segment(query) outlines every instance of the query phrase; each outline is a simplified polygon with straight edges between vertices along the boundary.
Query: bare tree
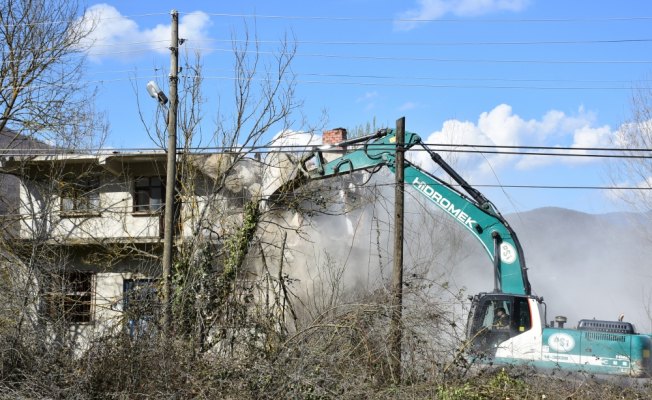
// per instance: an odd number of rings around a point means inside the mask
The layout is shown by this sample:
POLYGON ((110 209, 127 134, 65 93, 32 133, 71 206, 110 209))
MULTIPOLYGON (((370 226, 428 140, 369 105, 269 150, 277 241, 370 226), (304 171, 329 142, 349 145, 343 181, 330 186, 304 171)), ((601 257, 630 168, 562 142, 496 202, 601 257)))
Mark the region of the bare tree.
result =
POLYGON ((631 100, 631 117, 620 128, 614 140, 614 147, 622 149, 622 153, 626 156, 611 164, 610 174, 615 185, 637 186, 641 190, 620 191, 616 193, 619 197, 636 209, 645 212, 652 210, 652 197, 649 192, 652 187, 652 162, 648 159, 640 157, 640 152, 636 149, 647 149, 652 148, 652 91, 645 87, 640 87, 634 90, 631 100))
POLYGON ((93 26, 92 22, 81 24, 78 16, 80 10, 77 1, 51 0, 7 0, 0 3, 0 40, 2 48, 2 64, 0 68, 0 132, 6 128, 23 135, 28 135, 51 144, 64 145, 69 138, 55 135, 66 126, 68 135, 74 135, 80 126, 91 123, 80 111, 87 110, 89 102, 88 91, 82 79, 85 58, 81 45, 93 26))
MULTIPOLYGON (((74 176, 60 164, 44 164, 37 174, 31 173, 25 162, 40 155, 86 151, 101 147, 107 128, 104 119, 94 108, 94 93, 83 84, 85 59, 81 44, 94 24, 83 24, 79 18, 80 8, 76 2, 57 0, 8 0, 0 3, 0 36, 2 60, 0 68, 0 131, 3 138, 0 153, 3 158, 4 172, 21 177, 30 176, 35 179, 20 182, 13 176, 1 175, 2 187, 12 193, 3 199, 2 232, 0 236, 0 274, 2 281, 0 318, 2 322, 2 380, 19 373, 26 376, 64 353, 69 357, 74 336, 67 328, 67 322, 76 316, 64 313, 73 309, 64 305, 66 298, 51 294, 62 293, 65 278, 77 273, 71 267, 71 255, 53 236, 58 224, 52 217, 61 206, 62 194, 80 191, 79 182, 86 179, 92 171, 76 170, 74 176), (20 185, 31 186, 38 195, 32 197, 18 196, 20 185)), ((65 364, 65 358, 58 360, 65 364)))

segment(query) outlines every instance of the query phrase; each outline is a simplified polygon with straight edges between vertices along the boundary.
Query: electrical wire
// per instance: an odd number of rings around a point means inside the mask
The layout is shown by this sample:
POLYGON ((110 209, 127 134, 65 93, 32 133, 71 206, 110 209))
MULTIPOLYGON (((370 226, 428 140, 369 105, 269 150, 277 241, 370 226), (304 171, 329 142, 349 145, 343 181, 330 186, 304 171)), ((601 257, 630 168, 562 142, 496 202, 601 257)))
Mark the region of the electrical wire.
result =
MULTIPOLYGON (((652 64, 652 60, 641 59, 617 60, 610 60, 606 59, 600 60, 577 59, 573 60, 533 59, 460 58, 428 57, 384 56, 351 54, 347 55, 337 54, 263 51, 259 50, 243 50, 241 54, 251 54, 271 56, 319 58, 342 60, 383 61, 418 62, 450 63, 467 64, 517 64, 568 65, 631 65, 652 64)), ((95 57, 107 55, 131 55, 154 50, 150 47, 136 49, 105 52, 92 52, 86 53, 95 57)), ((234 49, 193 46, 192 50, 203 52, 213 52, 232 53, 234 49)), ((44 59, 26 59, 32 62, 48 62, 55 58, 46 58, 44 59)), ((26 60, 6 60, 7 64, 21 63, 26 60)), ((160 50, 168 50, 167 46, 161 46, 160 50)))
MULTIPOLYGON (((378 46, 389 47, 393 46, 444 47, 473 46, 529 46, 552 45, 576 45, 599 44, 644 44, 652 42, 652 38, 624 38, 622 39, 598 39, 576 40, 542 40, 520 41, 466 41, 426 42, 406 41, 402 42, 392 41, 359 41, 351 40, 339 41, 317 40, 291 40, 286 43, 298 46, 308 45, 333 46, 378 46)), ((108 48, 124 48, 140 46, 139 49, 150 50, 155 47, 168 48, 169 44, 169 38, 159 40, 135 41, 116 41, 112 43, 94 43, 93 48, 99 47, 108 48)), ((189 43, 218 43, 264 45, 277 45, 284 42, 277 40, 250 40, 229 38, 225 39, 197 38, 199 39, 189 39, 189 43)), ((57 48, 46 48, 40 47, 38 53, 57 51, 57 48)), ((203 50, 210 50, 215 49, 210 47, 193 46, 192 49, 203 50)), ((22 48, 25 53, 33 53, 36 49, 22 48)), ((114 52, 100 54, 114 54, 114 52)))
MULTIPOLYGON (((73 20, 68 19, 66 20, 57 20, 34 22, 25 22, 10 24, 3 24, 3 27, 7 28, 30 27, 35 27, 47 25, 65 25, 75 23, 81 21, 79 19, 73 20)), ((93 21, 108 21, 118 19, 146 17, 155 16, 170 15, 168 11, 168 13, 159 12, 161 13, 149 13, 141 14, 125 15, 121 15, 118 17, 100 17, 92 18, 93 21)))
MULTIPOLYGON (((412 23, 445 23, 468 24, 491 23, 508 23, 512 24, 525 23, 547 24, 554 23, 571 23, 638 22, 646 22, 652 20, 652 16, 593 17, 565 18, 506 18, 502 19, 488 18, 478 19, 426 18, 388 18, 355 16, 349 17, 335 16, 300 16, 242 13, 218 13, 204 12, 207 16, 226 18, 284 20, 292 21, 301 20, 309 21, 344 22, 372 22, 385 23, 389 22, 412 23)), ((130 19, 157 16, 169 16, 170 12, 155 12, 149 13, 121 15, 117 17, 94 16, 92 21, 109 21, 117 19, 130 19)), ((62 24, 69 24, 78 21, 68 19, 34 22, 29 22, 3 25, 10 28, 62 24)), ((193 14, 194 12, 177 11, 180 16, 193 14)))
MULTIPOLYGON (((408 41, 404 42, 388 41, 330 41, 308 40, 294 40, 288 43, 296 45, 322 45, 345 46, 402 46, 483 46, 506 45, 511 46, 515 45, 519 46, 548 45, 566 45, 589 44, 612 44, 635 43, 647 43, 652 42, 652 38, 630 38, 626 39, 604 39, 582 40, 555 40, 527 41, 460 41, 438 42, 420 42, 408 41)), ((279 44, 279 40, 249 40, 227 39, 203 39, 198 42, 236 43, 263 44, 279 44)))
MULTIPOLYGON (((652 187, 624 186, 610 186, 588 185, 534 185, 530 184, 528 185, 506 184, 470 184, 471 186, 476 188, 521 189, 532 189, 555 190, 644 190, 642 191, 652 190, 652 187)), ((379 184, 375 184, 375 186, 382 187, 393 187, 395 183, 383 183, 379 184)), ((452 183, 446 183, 453 187, 461 187, 460 185, 452 183)))
POLYGON ((414 22, 419 23, 423 22, 476 24, 481 23, 566 23, 589 22, 620 22, 647 21, 652 20, 652 16, 633 16, 611 17, 553 18, 538 18, 486 19, 454 19, 440 18, 436 19, 418 18, 384 18, 362 17, 343 17, 321 16, 300 16, 253 14, 215 13, 205 13, 210 16, 236 18, 270 19, 287 20, 306 20, 313 21, 317 20, 334 21, 361 22, 414 22))
MULTIPOLYGON (((578 64, 582 65, 609 64, 652 64, 652 60, 546 60, 542 59, 538 60, 532 59, 474 59, 426 57, 384 56, 350 55, 316 53, 284 52, 276 52, 256 50, 242 50, 243 54, 253 53, 260 55, 324 58, 360 60, 383 61, 400 61, 421 62, 426 61, 430 62, 449 63, 487 63, 510 64, 578 64)), ((201 47, 194 47, 194 49, 221 52, 233 52, 233 49, 201 47)))
MULTIPOLYGON (((580 81, 565 80, 570 83, 614 83, 623 82, 622 86, 600 85, 515 85, 466 84, 422 83, 396 82, 367 82, 347 81, 291 79, 287 83, 298 84, 373 86, 382 87, 432 88, 481 89, 506 89, 519 90, 523 89, 534 90, 632 90, 631 85, 626 85, 624 81, 580 81)), ((37 89, 55 87, 78 86, 85 84, 105 84, 113 82, 120 82, 149 79, 159 79, 166 78, 162 75, 157 75, 78 81, 71 83, 52 83, 36 85, 6 86, 0 88, 0 90, 29 89, 37 89)), ((211 81, 235 81, 239 78, 228 76, 190 75, 181 74, 178 79, 195 79, 200 78, 211 81)), ((507 82, 556 82, 553 80, 503 79, 507 82)), ((267 78, 250 78, 249 81, 275 83, 279 79, 267 78)), ((433 78, 433 80, 444 81, 463 81, 467 78, 433 78)), ((490 81, 499 79, 488 79, 478 78, 469 80, 476 82, 490 81)), ((640 89, 652 89, 652 86, 636 86, 640 89)), ((419 79, 423 80, 431 78, 420 78, 416 77, 407 79, 419 79)), ((652 81, 644 80, 648 83, 652 81)))
MULTIPOLYGON (((652 159, 652 148, 583 147, 494 145, 451 144, 433 143, 424 143, 425 146, 432 147, 435 152, 456 153, 487 154, 527 156, 580 157, 591 158, 652 159), (553 149, 555 152, 544 151, 553 149), (579 151, 588 153, 576 153, 579 151), (508 151, 503 149, 512 149, 508 151)), ((83 156, 107 155, 124 156, 152 152, 163 152, 162 148, 91 148, 80 151, 53 148, 35 149, 0 148, 0 157, 23 156, 42 156, 69 155, 73 154, 83 156)), ((301 145, 283 145, 268 144, 252 146, 198 146, 185 149, 197 154, 237 152, 243 152, 255 154, 266 154, 271 152, 282 153, 311 152, 318 150, 324 153, 339 153, 343 151, 335 147, 328 149, 319 146, 301 145)), ((379 148, 384 147, 393 148, 394 145, 375 144, 374 147, 379 148)), ((417 147, 409 150, 409 152, 420 152, 425 150, 417 147)), ((178 153, 183 154, 181 148, 178 153)))
MULTIPOLYGON (((604 152, 608 151, 629 152, 652 152, 652 148, 631 148, 609 147, 583 147, 561 146, 508 145, 461 144, 437 143, 423 143, 423 145, 431 147, 453 147, 476 148, 499 149, 549 150, 551 149, 563 151, 600 151, 604 152)), ((324 148, 320 145, 316 146, 308 145, 290 145, 286 144, 280 145, 270 143, 263 145, 251 145, 239 147, 235 146, 200 146, 190 147, 190 150, 195 150, 202 151, 213 150, 225 152, 232 151, 237 148, 243 150, 260 150, 267 149, 284 151, 309 150, 318 149, 323 152, 343 152, 335 148, 337 143, 331 149, 324 148)), ((108 149, 102 148, 93 148, 85 149, 85 151, 98 151, 103 150, 114 151, 141 151, 160 150, 160 148, 138 148, 125 147, 108 149)), ((385 144, 387 145, 375 144, 374 146, 379 147, 383 146, 390 147, 395 147, 395 145, 385 144)), ((0 152, 10 150, 17 150, 10 148, 0 148, 0 152)), ((413 148, 409 151, 423 151, 423 149, 417 148, 413 148)), ((533 154, 538 155, 538 153, 527 153, 523 152, 518 154, 533 154)), ((299 132, 309 134, 312 132, 299 132)), ((447 150, 453 152, 458 150, 447 150)))

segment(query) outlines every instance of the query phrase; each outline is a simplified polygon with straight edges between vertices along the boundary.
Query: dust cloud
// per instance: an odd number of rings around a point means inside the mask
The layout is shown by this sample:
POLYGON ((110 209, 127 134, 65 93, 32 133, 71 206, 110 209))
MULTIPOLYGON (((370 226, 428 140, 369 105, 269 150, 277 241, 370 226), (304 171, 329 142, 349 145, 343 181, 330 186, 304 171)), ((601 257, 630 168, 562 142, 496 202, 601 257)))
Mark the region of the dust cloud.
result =
MULTIPOLYGON (((558 208, 544 208, 507 216, 522 243, 533 293, 544 297, 547 307, 547 322, 559 314, 568 317, 568 327, 573 327, 581 319, 617 320, 622 313, 625 321, 632 322, 639 332, 652 332, 652 288, 649 261, 652 257, 651 235, 647 233, 641 215, 627 213, 596 215, 558 208)), ((301 209, 285 212, 282 218, 293 230, 287 239, 287 272, 296 278, 299 291, 306 298, 314 298, 334 291, 343 298, 350 294, 387 290, 392 264, 394 205, 393 175, 385 169, 374 174, 362 173, 310 183, 309 188, 319 199, 303 202, 301 209)), ((405 281, 407 286, 424 281, 434 282, 430 290, 439 291, 443 298, 463 292, 469 294, 493 290, 492 263, 480 244, 452 220, 414 191, 406 191, 405 234, 405 281)), ((294 137, 294 143, 315 144, 314 136, 294 137)), ((270 183, 280 178, 278 172, 263 185, 269 191, 270 183)), ((450 306, 460 309, 458 303, 450 306)))

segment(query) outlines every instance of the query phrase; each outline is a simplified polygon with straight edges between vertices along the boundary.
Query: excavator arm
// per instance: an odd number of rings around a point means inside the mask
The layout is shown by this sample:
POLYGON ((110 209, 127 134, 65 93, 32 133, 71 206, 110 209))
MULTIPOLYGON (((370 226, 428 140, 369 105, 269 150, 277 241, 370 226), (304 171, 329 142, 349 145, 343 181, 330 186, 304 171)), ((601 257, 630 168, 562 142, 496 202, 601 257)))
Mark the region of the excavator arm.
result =
MULTIPOLYGON (((404 146, 406 150, 418 145, 423 147, 430 154, 432 159, 447 173, 466 194, 408 161, 404 162, 404 174, 406 183, 424 196, 471 233, 481 244, 493 262, 496 292, 529 295, 531 291, 522 250, 515 233, 508 223, 488 200, 459 176, 440 156, 423 145, 419 136, 414 133, 406 132, 404 146)), ((374 171, 385 165, 394 173, 396 169, 396 137, 393 130, 380 130, 376 134, 331 145, 342 148, 350 147, 355 148, 334 160, 326 162, 323 153, 331 147, 316 148, 300 161, 300 173, 278 190, 276 194, 293 190, 311 180, 323 179, 362 170, 374 171)))

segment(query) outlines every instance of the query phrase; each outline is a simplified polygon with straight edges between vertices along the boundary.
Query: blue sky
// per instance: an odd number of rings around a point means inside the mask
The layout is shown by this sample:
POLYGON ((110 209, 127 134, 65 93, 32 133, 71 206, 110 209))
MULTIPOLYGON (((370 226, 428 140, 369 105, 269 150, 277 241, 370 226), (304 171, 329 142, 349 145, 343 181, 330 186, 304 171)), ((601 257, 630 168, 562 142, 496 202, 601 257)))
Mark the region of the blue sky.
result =
MULTIPOLYGON (((186 50, 199 50, 203 56, 206 131, 219 111, 229 113, 233 68, 231 37, 241 38, 245 24, 257 34, 264 55, 288 33, 298 42, 293 70, 297 75, 297 97, 304 101, 303 118, 311 125, 318 124, 325 112, 328 127, 356 128, 374 120, 378 126, 393 126, 397 118, 405 116, 407 130, 419 133, 428 143, 513 146, 610 147, 622 123, 630 116, 631 87, 648 86, 652 67, 650 25, 652 21, 652 3, 645 1, 435 0, 390 1, 386 0, 280 1, 243 1, 235 2, 110 1, 105 3, 88 3, 88 10, 100 16, 90 55, 87 80, 100 91, 99 108, 105 111, 111 126, 109 147, 152 147, 138 115, 134 87, 138 87, 142 111, 154 113, 155 105, 145 94, 145 84, 153 78, 165 83, 169 66, 169 10, 178 9, 186 50)), ((504 213, 523 211, 544 206, 559 206, 594 213, 623 209, 622 203, 612 201, 611 192, 598 190, 494 188, 483 185, 571 186, 610 186, 605 159, 456 153, 452 155, 456 167, 473 185, 477 185, 504 213)))

